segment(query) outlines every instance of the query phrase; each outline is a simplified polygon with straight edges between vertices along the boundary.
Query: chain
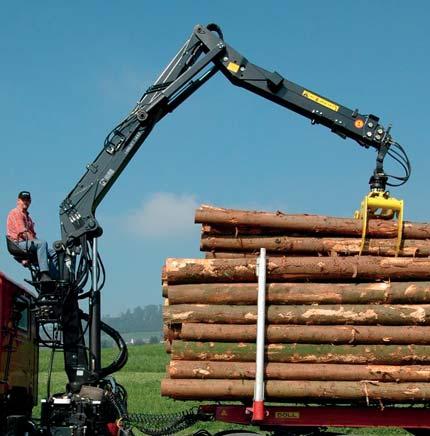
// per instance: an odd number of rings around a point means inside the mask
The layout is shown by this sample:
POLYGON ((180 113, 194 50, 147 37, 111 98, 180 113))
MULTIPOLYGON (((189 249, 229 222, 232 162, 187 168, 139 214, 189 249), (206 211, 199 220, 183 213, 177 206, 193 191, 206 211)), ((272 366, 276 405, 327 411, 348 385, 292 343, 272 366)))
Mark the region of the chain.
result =
POLYGON ((121 422, 121 426, 124 434, 133 434, 130 428, 135 428, 144 433, 151 436, 162 436, 173 435, 180 431, 190 427, 199 421, 211 419, 208 416, 199 412, 198 408, 194 408, 184 411, 176 413, 162 414, 136 413, 131 414, 127 413, 127 401, 124 395, 125 391, 121 394, 119 389, 117 392, 109 392, 105 397, 114 409, 119 422, 121 422))
POLYGON ((126 423, 151 436, 162 436, 173 435, 180 431, 190 427, 202 419, 202 415, 194 408, 182 412, 166 414, 147 414, 139 413, 127 415, 123 420, 126 423))

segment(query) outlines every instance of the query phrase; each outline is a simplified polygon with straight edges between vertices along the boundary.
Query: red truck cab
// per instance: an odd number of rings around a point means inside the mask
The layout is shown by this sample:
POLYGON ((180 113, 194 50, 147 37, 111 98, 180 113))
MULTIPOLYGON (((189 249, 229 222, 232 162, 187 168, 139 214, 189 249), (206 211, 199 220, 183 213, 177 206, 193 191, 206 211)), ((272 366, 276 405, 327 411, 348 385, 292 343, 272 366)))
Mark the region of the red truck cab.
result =
POLYGON ((10 279, 0 272, 0 432, 4 428, 7 415, 26 415, 30 418, 32 407, 37 403, 38 347, 36 325, 34 317, 30 309, 31 304, 35 297, 32 293, 10 279))

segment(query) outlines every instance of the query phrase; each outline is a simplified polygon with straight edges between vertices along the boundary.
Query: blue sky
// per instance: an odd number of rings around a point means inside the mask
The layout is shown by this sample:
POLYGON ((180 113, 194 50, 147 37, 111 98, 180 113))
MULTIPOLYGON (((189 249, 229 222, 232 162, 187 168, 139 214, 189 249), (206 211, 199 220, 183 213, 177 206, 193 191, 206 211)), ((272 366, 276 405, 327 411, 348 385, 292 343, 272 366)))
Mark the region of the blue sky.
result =
MULTIPOLYGON (((253 62, 351 108, 380 116, 383 125, 393 124, 393 136, 407 148, 414 170, 408 185, 392 192, 406 201, 406 219, 429 221, 428 181, 429 155, 429 41, 428 25, 429 1, 267 1, 263 2, 197 1, 164 2, 103 0, 89 1, 0 2, 0 118, 1 132, 0 213, 3 223, 20 189, 29 189, 33 195, 32 213, 40 236, 51 241, 59 238, 58 206, 82 175, 86 164, 95 159, 109 130, 124 117, 181 46, 197 23, 216 22, 223 28, 225 40, 253 62)), ((201 203, 240 208, 254 208, 351 216, 368 188, 367 182, 374 165, 375 152, 361 148, 352 140, 343 140, 322 126, 311 126, 310 121, 232 85, 220 75, 215 77, 173 113, 160 122, 99 207, 97 215, 106 232, 99 243, 109 275, 103 298, 104 313, 116 314, 134 306, 161 302, 160 271, 165 257, 199 257, 199 227, 193 224, 193 208, 201 203)), ((8 256, 3 245, 0 251, 0 270, 20 282, 28 273, 8 256)))

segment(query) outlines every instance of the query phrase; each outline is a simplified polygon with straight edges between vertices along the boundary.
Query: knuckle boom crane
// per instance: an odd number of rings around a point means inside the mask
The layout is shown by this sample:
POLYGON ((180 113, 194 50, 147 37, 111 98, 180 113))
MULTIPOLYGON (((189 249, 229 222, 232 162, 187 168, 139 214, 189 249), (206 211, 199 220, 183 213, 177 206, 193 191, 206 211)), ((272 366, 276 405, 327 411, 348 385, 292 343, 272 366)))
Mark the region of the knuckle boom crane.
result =
POLYGON ((50 340, 45 340, 46 344, 64 350, 64 359, 68 382, 66 395, 48 397, 42 405, 42 428, 49 434, 54 434, 53 429, 73 428, 76 435, 84 434, 84 426, 90 434, 110 434, 98 429, 126 413, 125 391, 108 376, 123 367, 127 360, 127 351, 125 343, 116 331, 100 321, 100 292, 104 282, 104 268, 97 250, 97 238, 102 235, 102 228, 95 216, 96 208, 159 121, 174 110, 219 71, 232 83, 310 119, 313 124, 321 124, 342 137, 352 139, 365 148, 373 148, 377 151, 376 165, 370 179, 371 197, 377 196, 382 202, 389 199, 386 186, 399 186, 408 180, 411 169, 405 150, 391 136, 390 127, 384 128, 376 115, 360 113, 288 80, 276 72, 271 72, 254 64, 225 42, 220 28, 214 24, 196 26, 189 38, 153 84, 147 89, 134 108, 107 136, 101 151, 60 206, 61 240, 53 244, 58 256, 60 279, 48 285, 36 284, 40 291, 38 316, 40 325, 52 324, 50 340), (113 337, 120 350, 117 359, 106 368, 101 368, 100 337, 101 330, 113 337), (387 155, 396 160, 404 170, 403 176, 392 176, 384 172, 384 159, 387 155), (89 299, 89 314, 84 314, 79 307, 79 300, 89 299), (82 326, 82 320, 89 326, 89 348, 85 343, 85 330, 82 326), (106 397, 110 399, 111 408, 102 405, 106 397), (92 281, 88 291, 84 290, 88 281, 92 281), (62 332, 62 337, 55 336, 56 332, 62 332))

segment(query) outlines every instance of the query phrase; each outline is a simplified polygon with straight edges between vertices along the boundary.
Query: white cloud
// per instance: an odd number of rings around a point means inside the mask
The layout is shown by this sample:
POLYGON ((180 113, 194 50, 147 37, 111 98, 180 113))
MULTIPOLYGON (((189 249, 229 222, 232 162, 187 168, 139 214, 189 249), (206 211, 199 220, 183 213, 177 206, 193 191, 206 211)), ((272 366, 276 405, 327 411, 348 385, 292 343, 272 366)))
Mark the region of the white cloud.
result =
POLYGON ((154 194, 138 208, 130 212, 125 218, 126 225, 127 229, 135 235, 143 237, 179 237, 189 235, 195 229, 194 218, 195 210, 197 206, 197 202, 194 195, 184 194, 178 194, 163 192, 154 194))

